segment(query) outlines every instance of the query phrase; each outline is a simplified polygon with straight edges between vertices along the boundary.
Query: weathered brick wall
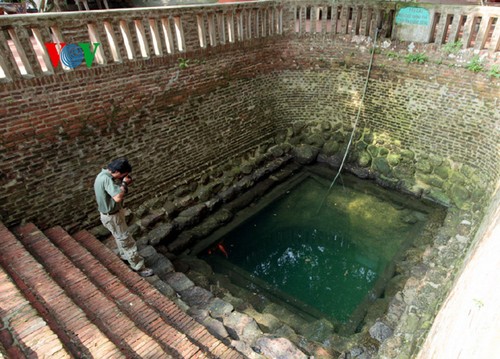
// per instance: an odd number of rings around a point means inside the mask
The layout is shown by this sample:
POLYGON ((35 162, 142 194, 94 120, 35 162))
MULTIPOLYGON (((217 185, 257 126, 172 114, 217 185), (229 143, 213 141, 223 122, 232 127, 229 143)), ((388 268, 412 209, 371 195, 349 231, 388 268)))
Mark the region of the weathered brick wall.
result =
POLYGON ((206 170, 235 156, 239 156, 273 135, 274 127, 271 111, 273 98, 267 75, 276 69, 267 59, 277 57, 272 40, 255 41, 252 45, 221 46, 212 54, 205 52, 203 58, 191 53, 188 68, 180 69, 176 59, 157 59, 51 76, 40 79, 19 81, 2 86, 1 181, 0 203, 2 220, 9 225, 26 218, 42 225, 83 221, 96 215, 92 189, 93 180, 98 171, 114 157, 127 155, 133 164, 136 181, 129 204, 138 203, 172 189, 172 185, 200 175, 206 170))
MULTIPOLYGON (((17 76, 13 81, 0 84, 0 157, 0 217, 10 226, 23 219, 36 221, 40 226, 83 222, 97 219, 92 189, 93 180, 100 168, 113 158, 126 154, 132 162, 137 181, 128 202, 133 206, 199 176, 233 158, 242 157, 274 136, 276 130, 287 128, 295 121, 330 121, 352 123, 359 104, 369 59, 369 48, 361 39, 357 45, 350 36, 295 34, 290 19, 294 11, 284 10, 284 27, 287 34, 261 38, 255 30, 251 40, 204 49, 198 48, 193 11, 189 10, 190 22, 185 22, 184 33, 189 51, 142 60, 137 46, 134 60, 114 64, 109 48, 105 52, 107 65, 68 72, 58 69, 51 75, 35 71, 35 78, 17 76), (180 57, 189 59, 187 68, 178 65, 180 57)), ((498 132, 499 115, 497 103, 499 95, 498 81, 465 70, 430 63, 423 65, 410 64, 387 56, 384 51, 376 56, 360 125, 385 133, 417 153, 431 152, 459 163, 469 164, 490 184, 499 179, 498 132)), ((81 35, 84 17, 74 31, 66 30, 65 42, 86 41, 81 35)), ((51 16, 43 19, 49 26, 51 16)), ((127 57, 121 45, 122 59, 127 57)))
MULTIPOLYGON (((358 126, 367 127, 378 132, 387 132, 392 138, 401 142, 402 146, 420 153, 432 153, 456 162, 470 165, 487 182, 495 183, 500 175, 500 158, 498 148, 500 113, 498 102, 500 94, 500 83, 497 79, 472 72, 463 67, 459 68, 429 61, 424 64, 407 64, 403 58, 396 59, 387 55, 388 49, 375 56, 367 91, 358 126)), ((290 41, 283 57, 289 60, 290 68, 280 73, 275 84, 276 119, 285 127, 292 121, 331 121, 343 123, 349 121, 353 124, 360 103, 370 57, 368 48, 349 42, 335 41, 318 37, 304 37, 299 40, 290 41)))

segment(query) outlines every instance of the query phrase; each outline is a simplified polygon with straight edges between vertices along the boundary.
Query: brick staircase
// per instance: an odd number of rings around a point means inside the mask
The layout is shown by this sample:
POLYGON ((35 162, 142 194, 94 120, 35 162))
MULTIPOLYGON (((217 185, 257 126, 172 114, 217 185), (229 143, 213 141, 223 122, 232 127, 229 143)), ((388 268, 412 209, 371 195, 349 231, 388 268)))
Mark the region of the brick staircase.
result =
POLYGON ((137 275, 110 250, 85 230, 71 236, 60 227, 54 227, 42 233, 33 223, 17 227, 10 231, 0 222, 0 317, 0 357, 17 358, 224 358, 241 358, 245 357, 210 334, 207 329, 189 316, 145 279, 137 275))

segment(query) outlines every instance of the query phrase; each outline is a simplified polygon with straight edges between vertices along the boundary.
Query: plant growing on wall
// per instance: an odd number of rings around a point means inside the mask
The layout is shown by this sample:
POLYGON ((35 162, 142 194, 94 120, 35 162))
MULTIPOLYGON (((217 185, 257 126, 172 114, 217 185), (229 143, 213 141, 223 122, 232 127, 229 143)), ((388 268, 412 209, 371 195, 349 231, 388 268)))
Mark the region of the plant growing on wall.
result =
POLYGON ((471 60, 466 66, 467 69, 471 71, 476 73, 482 71, 484 67, 484 66, 480 58, 479 59, 479 55, 474 55, 471 60))
POLYGON ((390 58, 398 58, 399 56, 399 54, 393 51, 388 51, 386 54, 387 57, 390 58))
POLYGON ((184 69, 188 67, 189 65, 189 59, 181 58, 178 59, 178 64, 180 69, 184 69))
POLYGON ((417 63, 422 64, 428 61, 428 56, 423 53, 409 53, 405 58, 406 63, 417 63))
POLYGON ((449 54, 456 54, 459 52, 463 45, 462 41, 458 40, 459 41, 451 42, 450 42, 443 46, 443 51, 449 54))
POLYGON ((500 66, 498 65, 493 65, 489 71, 487 73, 489 77, 491 77, 500 78, 500 66))

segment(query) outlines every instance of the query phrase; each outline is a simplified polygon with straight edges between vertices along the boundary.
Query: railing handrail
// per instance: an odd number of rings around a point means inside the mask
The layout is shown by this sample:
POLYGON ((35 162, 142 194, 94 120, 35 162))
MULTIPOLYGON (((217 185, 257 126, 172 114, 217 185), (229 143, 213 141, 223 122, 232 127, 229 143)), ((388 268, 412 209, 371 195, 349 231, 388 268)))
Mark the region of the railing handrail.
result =
POLYGON ((306 35, 312 34, 373 36, 375 28, 381 29, 381 38, 441 44, 461 41, 463 48, 485 49, 492 53, 500 51, 500 7, 468 5, 457 6, 453 5, 383 1, 335 1, 313 0, 306 1, 290 0, 267 0, 248 2, 138 8, 0 16, 0 82, 9 82, 24 78, 30 78, 63 73, 75 68, 73 62, 64 62, 63 49, 60 45, 48 51, 46 43, 90 44, 85 53, 87 66, 91 63, 96 66, 175 55, 222 45, 285 34, 306 35), (410 6, 424 9, 426 25, 414 31, 406 26, 398 26, 396 19, 399 11, 410 6), (59 56, 66 67, 59 66, 59 56), (412 38, 418 31, 420 38, 412 38))

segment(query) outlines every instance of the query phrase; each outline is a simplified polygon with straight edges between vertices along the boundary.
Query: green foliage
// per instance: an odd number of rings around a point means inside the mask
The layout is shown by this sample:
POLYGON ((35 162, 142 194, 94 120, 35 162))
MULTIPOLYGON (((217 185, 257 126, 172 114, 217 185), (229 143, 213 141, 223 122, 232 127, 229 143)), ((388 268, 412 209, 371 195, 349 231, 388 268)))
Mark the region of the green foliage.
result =
POLYGON ((386 54, 387 57, 390 58, 398 58, 399 56, 399 54, 393 51, 388 51, 386 54))
POLYGON ((463 45, 462 41, 458 40, 458 41, 448 43, 442 47, 443 51, 449 54, 456 54, 459 52, 463 45))
POLYGON ((180 69, 184 69, 188 67, 189 65, 189 59, 181 58, 178 59, 179 67, 180 69))
POLYGON ((466 68, 471 71, 476 73, 482 71, 484 67, 481 60, 480 61, 479 55, 474 55, 471 60, 467 65, 466 68))
POLYGON ((405 58, 406 63, 417 63, 422 64, 428 61, 428 56, 423 53, 409 53, 405 58))
POLYGON ((500 66, 498 65, 493 65, 489 71, 487 73, 489 77, 491 77, 500 78, 500 66))

